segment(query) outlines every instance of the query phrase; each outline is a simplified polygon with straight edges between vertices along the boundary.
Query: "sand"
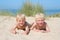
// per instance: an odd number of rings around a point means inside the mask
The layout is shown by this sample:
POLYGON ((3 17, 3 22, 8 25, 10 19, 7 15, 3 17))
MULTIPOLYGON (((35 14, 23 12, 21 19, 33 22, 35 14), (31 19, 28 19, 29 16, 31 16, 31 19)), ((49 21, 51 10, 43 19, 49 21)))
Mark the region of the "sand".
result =
MULTIPOLYGON (((15 22, 15 18, 14 17, 4 16, 0 16, 0 40, 60 40, 60 18, 50 18, 47 20, 45 21, 47 22, 50 29, 50 32, 46 33, 37 32, 33 31, 30 31, 29 35, 16 34, 16 35, 11 33, 10 30, 13 26, 15 22)), ((34 19, 33 17, 27 17, 27 21, 30 23, 33 23, 34 19)))

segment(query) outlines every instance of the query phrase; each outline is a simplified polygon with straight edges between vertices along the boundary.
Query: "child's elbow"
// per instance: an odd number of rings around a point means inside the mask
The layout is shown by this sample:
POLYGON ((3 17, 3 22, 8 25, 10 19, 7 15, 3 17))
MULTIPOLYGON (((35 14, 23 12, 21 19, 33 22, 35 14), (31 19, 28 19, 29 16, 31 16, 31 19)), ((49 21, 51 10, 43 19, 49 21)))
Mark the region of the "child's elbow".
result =
POLYGON ((50 30, 47 30, 47 32, 50 32, 50 30))

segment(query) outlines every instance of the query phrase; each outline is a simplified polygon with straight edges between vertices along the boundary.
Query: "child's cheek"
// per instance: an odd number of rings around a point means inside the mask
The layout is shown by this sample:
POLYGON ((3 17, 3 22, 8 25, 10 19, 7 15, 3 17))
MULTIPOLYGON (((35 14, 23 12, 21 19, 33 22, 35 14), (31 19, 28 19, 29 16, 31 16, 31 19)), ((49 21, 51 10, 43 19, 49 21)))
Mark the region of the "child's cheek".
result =
POLYGON ((21 27, 22 26, 26 23, 20 23, 21 27))
POLYGON ((20 26, 23 26, 21 23, 20 26))
POLYGON ((42 26, 42 24, 37 24, 40 26, 42 26))
POLYGON ((45 22, 43 21, 39 21, 40 24, 41 22, 41 24, 45 22))

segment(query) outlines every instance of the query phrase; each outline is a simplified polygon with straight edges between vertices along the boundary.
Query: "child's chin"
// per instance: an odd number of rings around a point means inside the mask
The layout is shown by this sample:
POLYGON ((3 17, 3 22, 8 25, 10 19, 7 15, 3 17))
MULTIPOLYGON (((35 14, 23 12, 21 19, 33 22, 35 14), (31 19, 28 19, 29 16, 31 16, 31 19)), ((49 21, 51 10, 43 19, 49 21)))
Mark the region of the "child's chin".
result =
POLYGON ((38 25, 41 26, 43 25, 38 25))
POLYGON ((24 25, 19 25, 22 26, 24 25))
POLYGON ((23 26, 22 24, 21 26, 23 26))

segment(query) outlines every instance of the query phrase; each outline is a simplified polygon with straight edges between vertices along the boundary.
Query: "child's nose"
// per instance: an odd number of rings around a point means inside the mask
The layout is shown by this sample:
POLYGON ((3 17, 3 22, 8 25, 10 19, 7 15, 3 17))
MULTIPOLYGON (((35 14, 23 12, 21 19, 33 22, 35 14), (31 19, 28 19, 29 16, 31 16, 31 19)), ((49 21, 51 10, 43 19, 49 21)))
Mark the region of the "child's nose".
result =
POLYGON ((19 21, 19 23, 22 23, 22 21, 19 21))
POLYGON ((22 21, 19 23, 24 23, 22 21))

